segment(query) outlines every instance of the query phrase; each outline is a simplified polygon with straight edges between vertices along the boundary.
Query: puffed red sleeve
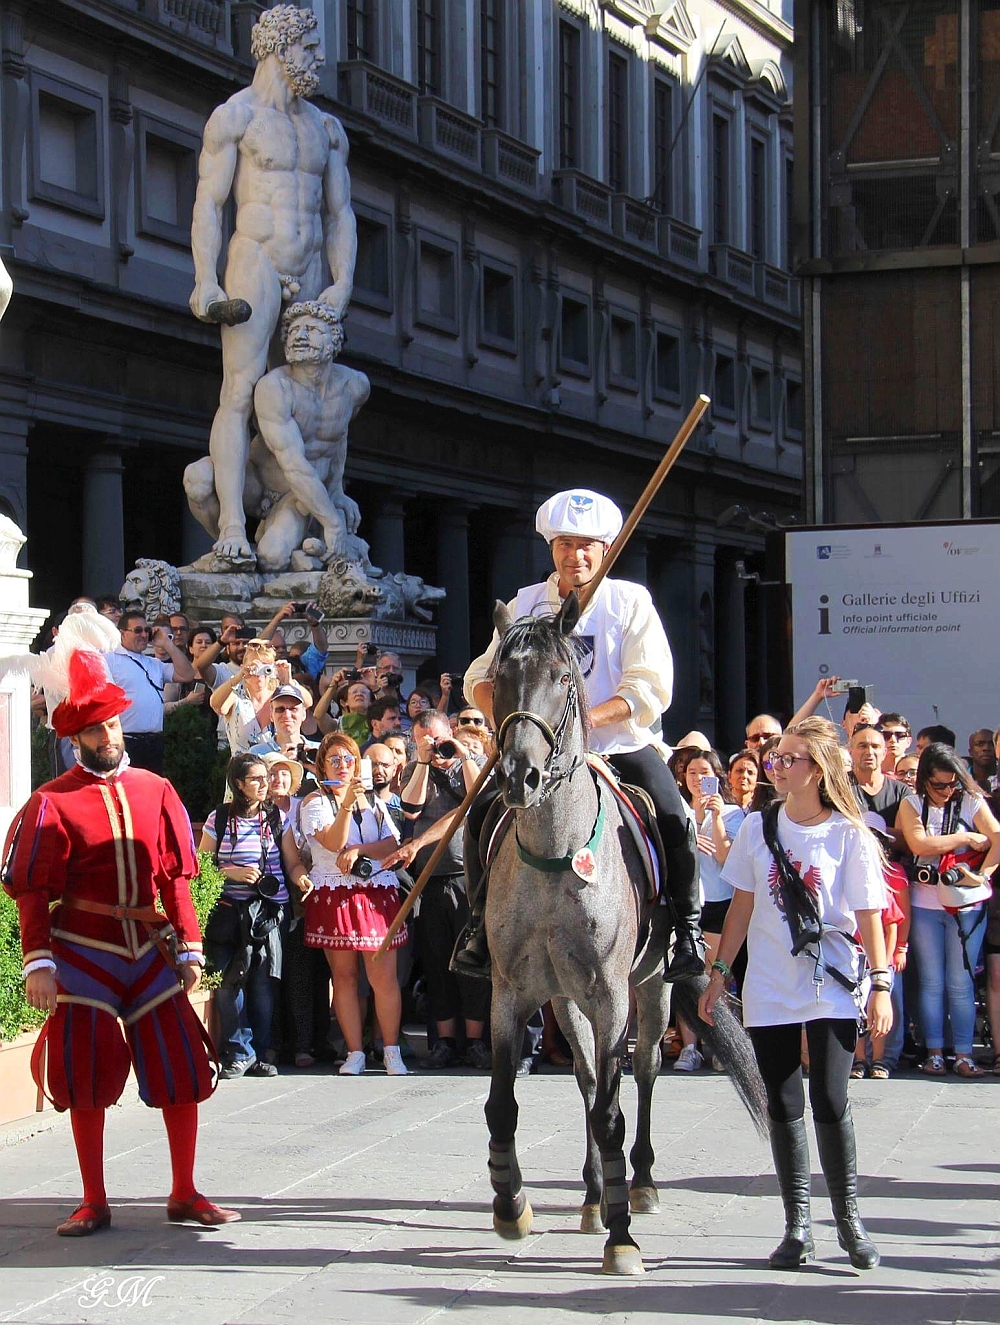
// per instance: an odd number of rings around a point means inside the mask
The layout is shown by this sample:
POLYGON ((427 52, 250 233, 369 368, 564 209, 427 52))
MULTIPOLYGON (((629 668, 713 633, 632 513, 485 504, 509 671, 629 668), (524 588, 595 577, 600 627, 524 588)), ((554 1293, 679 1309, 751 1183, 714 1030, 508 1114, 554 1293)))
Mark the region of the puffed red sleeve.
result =
POLYGON ((15 901, 18 908, 24 966, 39 960, 52 960, 49 906, 63 894, 71 843, 58 811, 56 801, 40 790, 32 796, 25 809, 4 888, 15 901))
POLYGON ((190 892, 190 882, 198 873, 199 868, 189 816, 170 782, 164 782, 157 856, 157 869, 154 880, 165 911, 177 934, 179 950, 201 954, 202 939, 190 892))

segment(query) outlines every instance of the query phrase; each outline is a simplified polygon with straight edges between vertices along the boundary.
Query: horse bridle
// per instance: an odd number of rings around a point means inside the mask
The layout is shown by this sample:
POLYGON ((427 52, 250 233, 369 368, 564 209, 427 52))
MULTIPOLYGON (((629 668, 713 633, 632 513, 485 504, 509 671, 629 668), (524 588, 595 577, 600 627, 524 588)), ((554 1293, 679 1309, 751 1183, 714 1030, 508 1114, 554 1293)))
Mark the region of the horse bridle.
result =
POLYGON ((502 754, 505 736, 512 726, 518 722, 530 722, 540 730, 550 746, 549 755, 543 766, 545 789, 542 794, 543 799, 556 783, 571 775, 585 761, 579 756, 575 757, 567 768, 558 768, 558 762, 562 757, 562 747, 571 719, 578 713, 578 692, 575 677, 570 673, 565 705, 559 720, 554 729, 539 715, 529 710, 518 709, 512 712, 503 719, 497 731, 496 742, 498 751, 502 754))

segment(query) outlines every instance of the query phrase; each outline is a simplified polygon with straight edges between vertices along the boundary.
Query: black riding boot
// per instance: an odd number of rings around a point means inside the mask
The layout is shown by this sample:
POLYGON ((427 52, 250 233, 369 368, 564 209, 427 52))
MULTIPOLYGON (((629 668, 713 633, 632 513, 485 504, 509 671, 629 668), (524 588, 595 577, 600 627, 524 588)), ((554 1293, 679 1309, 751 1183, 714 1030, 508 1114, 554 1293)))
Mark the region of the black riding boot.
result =
POLYGON ((784 1238, 768 1257, 771 1268, 788 1269, 797 1268, 814 1257, 815 1249, 811 1227, 810 1202, 810 1162, 805 1119, 801 1118, 792 1121, 777 1121, 769 1118, 770 1144, 785 1215, 784 1238))
POLYGON ((857 1172, 855 1139, 850 1104, 838 1123, 815 1123, 821 1165, 826 1179, 836 1224, 839 1245, 848 1253, 852 1266, 859 1269, 873 1269, 879 1264, 880 1254, 864 1227, 857 1207, 857 1172))
POLYGON ((483 869, 479 849, 479 831, 486 813, 475 814, 475 806, 466 822, 466 836, 463 853, 467 895, 470 911, 469 921, 458 937, 449 965, 451 972, 489 980, 492 971, 485 925, 485 915, 488 887, 488 873, 483 869))
POLYGON ((700 892, 699 867, 694 826, 688 822, 686 843, 681 847, 665 848, 666 888, 673 915, 674 929, 674 955, 668 960, 663 977, 666 982, 674 982, 699 976, 705 974, 705 947, 700 928, 700 892))

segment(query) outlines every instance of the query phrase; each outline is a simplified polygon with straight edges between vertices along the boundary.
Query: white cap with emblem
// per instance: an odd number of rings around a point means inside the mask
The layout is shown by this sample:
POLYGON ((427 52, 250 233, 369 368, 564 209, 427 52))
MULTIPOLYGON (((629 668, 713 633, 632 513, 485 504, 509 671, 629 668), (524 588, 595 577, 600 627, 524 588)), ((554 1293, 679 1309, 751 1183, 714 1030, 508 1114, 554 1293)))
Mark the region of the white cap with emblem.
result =
POLYGON ((539 507, 535 523, 536 531, 550 542, 560 534, 612 543, 623 527, 623 517, 618 507, 606 496, 587 489, 573 489, 555 494, 539 507))

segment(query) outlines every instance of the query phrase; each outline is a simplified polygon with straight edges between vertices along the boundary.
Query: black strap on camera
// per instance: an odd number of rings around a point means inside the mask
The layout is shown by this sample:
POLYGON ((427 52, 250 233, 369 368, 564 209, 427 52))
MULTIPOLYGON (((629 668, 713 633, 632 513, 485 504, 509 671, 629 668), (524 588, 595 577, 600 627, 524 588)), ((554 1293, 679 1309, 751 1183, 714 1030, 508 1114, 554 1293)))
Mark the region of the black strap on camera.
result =
POLYGON ((822 954, 822 941, 825 933, 839 933, 857 952, 857 943, 853 936, 825 925, 820 916, 816 900, 781 845, 777 833, 778 815, 782 802, 775 801, 761 809, 761 815, 764 840, 777 868, 779 893, 783 915, 791 933, 793 957, 804 954, 812 958, 814 965, 813 983, 821 986, 826 970, 857 1002, 862 981, 848 976, 837 968, 826 963, 822 954))

